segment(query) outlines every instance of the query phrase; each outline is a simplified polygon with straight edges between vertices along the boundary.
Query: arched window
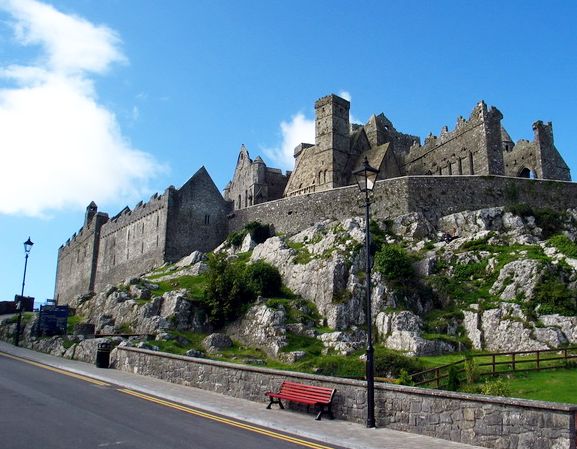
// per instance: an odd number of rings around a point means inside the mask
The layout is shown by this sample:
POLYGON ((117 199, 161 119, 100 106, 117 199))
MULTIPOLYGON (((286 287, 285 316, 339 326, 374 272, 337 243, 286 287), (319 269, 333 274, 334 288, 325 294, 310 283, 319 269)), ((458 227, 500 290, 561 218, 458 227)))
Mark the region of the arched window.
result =
POLYGON ((518 177, 530 179, 536 179, 536 175, 535 171, 525 167, 519 171, 518 177))

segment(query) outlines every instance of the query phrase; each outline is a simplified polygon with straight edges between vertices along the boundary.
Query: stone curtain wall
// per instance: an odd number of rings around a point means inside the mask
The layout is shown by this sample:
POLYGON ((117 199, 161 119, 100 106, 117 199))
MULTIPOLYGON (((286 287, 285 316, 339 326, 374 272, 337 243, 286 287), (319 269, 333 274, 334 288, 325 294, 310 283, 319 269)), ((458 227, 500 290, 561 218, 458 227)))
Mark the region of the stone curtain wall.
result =
MULTIPOLYGON (((376 417, 378 426, 493 448, 506 449, 575 449, 575 422, 577 406, 522 400, 488 397, 378 383, 375 387, 376 417)), ((119 347, 116 351, 115 362, 118 369, 248 400, 267 403, 264 393, 278 388, 284 379, 337 389, 333 405, 336 418, 361 423, 366 420, 366 387, 365 382, 239 365, 202 359, 195 359, 133 348, 119 347)))
MULTIPOLYGON (((364 199, 356 186, 349 186, 306 195, 295 196, 261 204, 237 211, 230 215, 229 222, 229 232, 234 232, 253 220, 274 225, 276 233, 283 233, 292 234, 325 219, 338 220, 354 216, 360 216, 364 214, 364 199)), ((391 198, 386 203, 379 201, 379 219, 409 212, 407 202, 408 178, 396 178, 392 180, 386 180, 377 184, 375 195, 381 198, 391 198)))
MULTIPOLYGON (((524 203, 536 208, 551 208, 557 210, 577 207, 577 183, 547 180, 535 180, 497 176, 412 176, 378 181, 375 190, 371 213, 373 217, 382 220, 411 212, 421 212, 434 223, 442 216, 461 211, 524 203)), ((323 219, 339 220, 353 216, 362 216, 364 212, 364 201, 356 185, 308 195, 287 198, 250 207, 231 214, 229 221, 229 232, 237 230, 253 220, 274 225, 276 232, 290 234, 295 233, 323 219)))
POLYGON ((147 271, 164 262, 164 254, 166 230, 166 220, 169 201, 174 192, 170 187, 160 196, 153 196, 148 203, 141 203, 133 210, 126 209, 119 215, 113 218, 102 227, 96 277, 95 292, 103 289, 106 285, 120 282, 127 278, 147 271))
POLYGON ((96 266, 99 249, 99 243, 101 228, 103 224, 107 219, 107 215, 99 213, 64 245, 60 247, 58 252, 57 269, 54 297, 60 304, 66 304, 71 297, 88 292, 94 287, 94 283, 96 272, 96 266))

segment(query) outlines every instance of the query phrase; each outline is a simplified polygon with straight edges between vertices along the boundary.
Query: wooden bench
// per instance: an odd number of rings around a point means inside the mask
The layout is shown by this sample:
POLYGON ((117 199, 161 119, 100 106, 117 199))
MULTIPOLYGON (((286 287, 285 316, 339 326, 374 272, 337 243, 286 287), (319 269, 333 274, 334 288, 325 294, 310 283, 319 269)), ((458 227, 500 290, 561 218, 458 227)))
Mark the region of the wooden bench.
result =
POLYGON ((320 420, 323 413, 325 413, 333 420, 332 408, 331 410, 332 401, 336 391, 335 389, 328 388, 309 385, 287 381, 283 381, 278 392, 268 392, 264 394, 271 399, 266 409, 270 409, 273 403, 279 404, 280 408, 284 410, 281 400, 289 401, 303 404, 307 406, 307 412, 311 405, 318 409, 318 413, 315 419, 320 420))

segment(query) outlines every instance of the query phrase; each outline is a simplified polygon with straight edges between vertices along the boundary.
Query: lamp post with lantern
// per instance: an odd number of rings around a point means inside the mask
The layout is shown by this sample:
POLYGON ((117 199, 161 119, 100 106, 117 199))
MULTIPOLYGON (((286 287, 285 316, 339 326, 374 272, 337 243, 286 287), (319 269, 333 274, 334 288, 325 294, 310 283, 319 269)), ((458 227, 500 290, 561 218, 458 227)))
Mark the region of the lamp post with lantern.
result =
POLYGON ((378 176, 379 170, 370 166, 366 156, 361 168, 353 172, 357 182, 360 191, 365 193, 365 239, 366 261, 366 313, 367 335, 366 364, 367 394, 367 419, 366 424, 367 428, 375 428, 374 401, 374 351, 372 337, 372 316, 371 293, 371 267, 370 244, 370 229, 369 222, 370 202, 369 195, 373 190, 378 176))
POLYGON ((15 346, 19 346, 19 342, 21 330, 21 326, 23 310, 24 306, 23 302, 25 282, 26 278, 27 264, 30 251, 33 245, 33 243, 29 236, 27 240, 28 241, 24 242, 25 258, 25 262, 21 293, 20 297, 16 305, 18 311, 18 315, 16 331, 15 340, 15 346))

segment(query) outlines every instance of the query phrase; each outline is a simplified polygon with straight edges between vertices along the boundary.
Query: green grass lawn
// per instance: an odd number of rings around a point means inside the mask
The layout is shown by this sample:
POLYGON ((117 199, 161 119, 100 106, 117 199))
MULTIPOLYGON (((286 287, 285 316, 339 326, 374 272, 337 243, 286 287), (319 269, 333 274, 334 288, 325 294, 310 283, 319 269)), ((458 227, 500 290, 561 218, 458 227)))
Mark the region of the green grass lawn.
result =
POLYGON ((557 402, 561 402, 577 404, 577 390, 575 387, 577 384, 577 369, 565 369, 547 370, 538 372, 520 373, 509 379, 512 397, 557 402))

